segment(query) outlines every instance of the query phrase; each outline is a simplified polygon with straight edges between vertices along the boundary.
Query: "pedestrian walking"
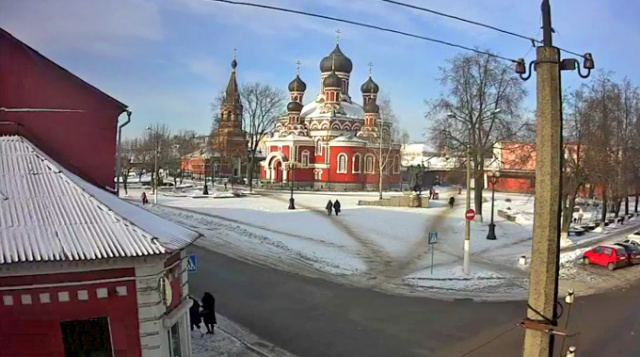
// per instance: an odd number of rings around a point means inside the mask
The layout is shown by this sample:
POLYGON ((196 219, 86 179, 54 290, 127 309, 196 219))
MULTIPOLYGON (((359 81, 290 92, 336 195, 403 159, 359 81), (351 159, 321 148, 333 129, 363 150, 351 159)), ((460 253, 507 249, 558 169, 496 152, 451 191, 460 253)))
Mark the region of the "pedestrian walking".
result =
POLYGON ((581 224, 582 224, 583 214, 582 212, 579 212, 577 221, 579 221, 576 223, 581 224))
POLYGON ((451 210, 454 206, 455 202, 455 198, 453 196, 451 198, 450 196, 449 202, 449 206, 451 210))
POLYGON ((192 300, 192 304, 189 310, 189 313, 191 330, 192 332, 195 328, 196 329, 200 332, 201 336, 204 335, 200 330, 200 325, 202 321, 200 314, 201 305, 200 304, 194 297, 190 296, 188 297, 192 300))
POLYGON ((326 205, 325 207, 329 216, 331 216, 333 209, 333 204, 331 200, 329 200, 326 205))
POLYGON ((333 205, 334 211, 335 211, 335 215, 338 216, 341 210, 341 205, 339 201, 340 200, 336 200, 333 205))
POLYGON ((215 299, 213 295, 209 292, 205 292, 202 298, 202 316, 205 326, 207 330, 206 334, 214 334, 214 327, 217 323, 215 312, 215 299))
POLYGON ((141 195, 142 204, 145 205, 148 203, 148 199, 146 194, 147 193, 143 191, 141 195))

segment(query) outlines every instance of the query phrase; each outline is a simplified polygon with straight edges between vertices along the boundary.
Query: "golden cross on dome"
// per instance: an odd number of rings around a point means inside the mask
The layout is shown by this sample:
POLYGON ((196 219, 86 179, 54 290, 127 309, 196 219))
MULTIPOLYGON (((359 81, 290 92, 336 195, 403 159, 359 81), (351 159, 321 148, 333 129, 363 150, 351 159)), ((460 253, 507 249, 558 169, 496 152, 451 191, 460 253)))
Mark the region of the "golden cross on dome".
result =
POLYGON ((373 63, 371 62, 370 61, 368 65, 369 67, 369 75, 371 78, 372 74, 372 71, 373 63))
POLYGON ((237 48, 235 48, 233 49, 234 53, 234 60, 237 60, 237 48))
POLYGON ((337 29, 336 32, 337 36, 336 38, 337 44, 339 44, 341 31, 339 30, 341 29, 337 29))
POLYGON ((299 59, 296 63, 297 65, 297 75, 299 75, 301 62, 299 59))

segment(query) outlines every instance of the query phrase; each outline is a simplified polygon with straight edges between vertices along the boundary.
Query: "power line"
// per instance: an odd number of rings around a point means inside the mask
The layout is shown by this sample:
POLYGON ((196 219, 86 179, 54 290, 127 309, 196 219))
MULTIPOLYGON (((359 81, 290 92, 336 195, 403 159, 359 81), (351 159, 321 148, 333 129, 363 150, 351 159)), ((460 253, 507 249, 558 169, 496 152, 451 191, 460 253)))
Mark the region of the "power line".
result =
POLYGON ((468 356, 477 351, 485 347, 493 342, 499 338, 514 330, 514 329, 519 326, 515 325, 508 329, 498 334, 492 338, 479 345, 472 349, 466 352, 459 356, 460 357, 464 357, 468 356))
MULTIPOLYGON (((380 1, 396 5, 430 13, 440 16, 452 19, 470 24, 489 29, 505 34, 518 38, 526 40, 531 42, 535 48, 535 44, 544 44, 541 40, 523 35, 480 22, 467 19, 457 16, 448 14, 438 11, 402 2, 393 0, 378 0, 380 1)), ((575 52, 564 49, 558 47, 558 49, 566 53, 574 55, 584 59, 584 54, 579 54, 575 52)))
POLYGON ((224 3, 265 9, 290 13, 333 21, 363 27, 396 34, 440 44, 473 52, 484 55, 485 55, 514 63, 518 63, 516 60, 488 52, 450 42, 429 37, 406 32, 365 23, 331 16, 296 10, 267 5, 239 1, 225 0, 208 0, 208 1, 224 3))

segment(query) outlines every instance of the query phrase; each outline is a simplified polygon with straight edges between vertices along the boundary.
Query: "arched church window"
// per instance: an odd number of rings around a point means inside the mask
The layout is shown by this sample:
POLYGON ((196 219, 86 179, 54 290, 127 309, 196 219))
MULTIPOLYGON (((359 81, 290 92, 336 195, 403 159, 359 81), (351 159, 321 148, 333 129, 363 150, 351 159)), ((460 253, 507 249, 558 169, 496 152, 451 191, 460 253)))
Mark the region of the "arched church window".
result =
POLYGON ((344 153, 340 153, 337 158, 338 160, 337 174, 338 173, 347 173, 347 162, 348 158, 346 154, 344 153))
POLYGON ((359 154, 355 154, 352 159, 352 172, 355 173, 360 173, 361 171, 361 155, 359 154))

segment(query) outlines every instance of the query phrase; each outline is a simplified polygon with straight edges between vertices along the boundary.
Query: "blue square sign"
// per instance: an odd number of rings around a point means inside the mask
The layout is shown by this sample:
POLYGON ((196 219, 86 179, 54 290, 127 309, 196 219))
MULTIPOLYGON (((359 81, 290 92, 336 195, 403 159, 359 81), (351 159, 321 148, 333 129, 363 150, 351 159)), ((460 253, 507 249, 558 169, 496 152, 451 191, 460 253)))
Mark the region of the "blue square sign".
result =
POLYGON ((192 255, 189 255, 187 264, 188 268, 188 272, 197 272, 197 256, 194 254, 190 254, 192 255))
POLYGON ((438 232, 429 232, 428 239, 428 245, 435 244, 438 242, 438 232))

